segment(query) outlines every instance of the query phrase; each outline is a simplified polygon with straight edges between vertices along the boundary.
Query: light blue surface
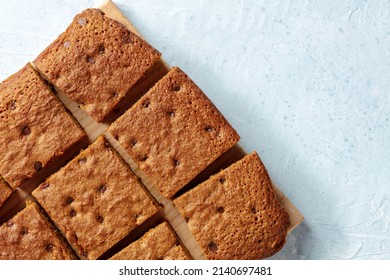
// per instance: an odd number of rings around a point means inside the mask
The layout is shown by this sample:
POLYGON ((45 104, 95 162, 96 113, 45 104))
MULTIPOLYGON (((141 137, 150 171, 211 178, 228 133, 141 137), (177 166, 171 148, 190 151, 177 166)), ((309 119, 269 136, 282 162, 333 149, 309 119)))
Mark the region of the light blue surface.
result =
MULTIPOLYGON (((240 143, 247 151, 258 150, 273 180, 305 216, 305 222, 289 235, 286 246, 274 259, 390 259, 390 1, 324 1, 320 0, 294 1, 283 0, 265 1, 184 1, 180 0, 158 1, 117 0, 117 4, 152 45, 161 51, 169 64, 181 67, 204 91, 238 131, 242 138, 240 143)), ((28 1, 2 0, 0 14, 0 80, 4 79, 37 55, 69 24, 75 14, 85 8, 98 6, 101 1, 28 1)))

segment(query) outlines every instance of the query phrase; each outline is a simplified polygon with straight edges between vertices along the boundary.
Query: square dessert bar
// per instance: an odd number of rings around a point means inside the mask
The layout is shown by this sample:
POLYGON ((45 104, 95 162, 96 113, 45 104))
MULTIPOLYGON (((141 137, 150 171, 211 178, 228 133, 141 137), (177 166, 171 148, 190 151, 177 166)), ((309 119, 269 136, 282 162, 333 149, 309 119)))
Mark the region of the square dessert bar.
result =
POLYGON ((112 257, 111 260, 188 260, 192 258, 185 247, 180 242, 178 238, 168 222, 164 222, 150 230, 143 236, 112 257))
POLYGON ((38 56, 34 63, 37 67, 48 80, 77 103, 98 122, 103 121, 119 102, 154 63, 160 58, 161 54, 146 42, 131 32, 122 24, 105 16, 101 10, 95 9, 87 9, 76 16, 66 31, 62 34, 38 56))
POLYGON ((185 73, 176 67, 158 82, 134 105, 111 125, 109 131, 120 143, 152 183, 165 197, 171 197, 216 159, 238 142, 239 136, 215 106, 185 73))
POLYGON ((74 259, 76 258, 69 245, 65 243, 63 239, 47 219, 36 204, 28 201, 26 207, 7 222, 0 227, 0 260, 61 260, 74 259))
POLYGON ((150 217, 159 211, 159 206, 141 185, 130 169, 108 143, 102 135, 96 141, 56 173, 51 176, 32 193, 81 258, 96 259, 150 217))
POLYGON ((268 257, 276 253, 283 247, 290 222, 288 214, 279 203, 276 197, 268 174, 258 155, 254 152, 228 167, 201 184, 177 198, 174 202, 187 222, 189 227, 208 259, 260 259, 268 257))
POLYGON ((50 164, 53 160, 58 158, 71 148, 87 138, 85 133, 66 111, 62 104, 50 90, 41 78, 33 69, 29 63, 24 68, 4 81, 0 85, 0 174, 10 185, 14 189, 30 178, 41 169, 50 164))
POLYGON ((0 209, 1 207, 11 195, 12 194, 12 190, 4 180, 0 177, 0 209))

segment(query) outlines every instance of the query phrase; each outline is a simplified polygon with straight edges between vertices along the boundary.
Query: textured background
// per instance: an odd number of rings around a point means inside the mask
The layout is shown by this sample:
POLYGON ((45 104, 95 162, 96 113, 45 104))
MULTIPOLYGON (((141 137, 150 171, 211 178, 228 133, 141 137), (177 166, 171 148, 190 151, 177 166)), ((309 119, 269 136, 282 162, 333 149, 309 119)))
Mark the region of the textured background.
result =
MULTIPOLYGON (((242 136, 241 144, 247 152, 258 150, 273 180, 303 213, 305 220, 288 238, 286 246, 274 259, 390 259, 390 48, 390 0, 325 1, 321 0, 217 1, 202 0, 194 1, 172 0, 165 1, 117 0, 117 4, 152 45, 163 53, 165 60, 172 65, 177 65, 190 75, 220 109, 242 136)), ((102 1, 66 1, 52 0, 40 1, 2 0, 0 12, 0 80, 4 79, 34 58, 69 24, 75 14, 85 8, 98 6, 102 1)))

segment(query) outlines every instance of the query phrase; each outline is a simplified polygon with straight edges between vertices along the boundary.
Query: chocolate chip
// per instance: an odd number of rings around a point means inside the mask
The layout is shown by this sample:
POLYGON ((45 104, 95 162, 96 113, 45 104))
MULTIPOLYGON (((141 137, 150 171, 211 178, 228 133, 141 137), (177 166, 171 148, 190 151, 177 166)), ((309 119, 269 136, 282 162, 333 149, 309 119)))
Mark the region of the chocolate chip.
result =
POLYGON ((28 229, 24 227, 23 227, 20 232, 20 234, 24 236, 28 234, 28 229))
POLYGON ((45 250, 48 252, 52 252, 53 250, 53 246, 54 248, 53 244, 46 244, 45 246, 45 250))
POLYGON ((41 189, 45 189, 49 187, 51 185, 47 182, 44 182, 43 184, 42 182, 41 189))
POLYGON ((209 251, 217 251, 218 249, 218 248, 217 244, 212 241, 207 245, 209 246, 207 246, 209 251))
POLYGON ((255 207, 252 207, 251 210, 252 213, 255 214, 257 213, 257 211, 255 207))
POLYGON ((212 130, 213 129, 209 126, 205 127, 205 129, 206 132, 211 132, 212 130))
POLYGON ((218 213, 224 213, 225 209, 222 207, 218 207, 217 210, 218 213))
POLYGON ((140 161, 145 161, 149 158, 147 157, 149 156, 145 155, 140 157, 140 161))
POLYGON ((31 132, 31 128, 30 130, 29 125, 28 127, 27 125, 23 127, 22 130, 23 135, 29 135, 31 132))
POLYGON ((123 35, 125 36, 122 36, 122 43, 127 44, 131 42, 131 37, 129 32, 128 32, 123 35))
POLYGON ((173 85, 172 87, 172 91, 175 91, 176 92, 180 90, 180 86, 176 85, 173 85))
POLYGON ((71 197, 69 195, 66 199, 66 204, 69 205, 75 200, 71 197))
POLYGON ((86 251, 82 250, 81 253, 81 254, 83 257, 87 257, 87 255, 88 255, 86 251))
POLYGON ((41 162, 40 161, 36 161, 34 164, 34 169, 37 171, 39 171, 43 166, 41 162))
POLYGON ((92 57, 88 56, 87 57, 87 62, 92 63, 90 64, 95 64, 95 61, 92 57))
POLYGON ((11 110, 15 110, 16 108, 16 101, 13 101, 8 104, 8 109, 11 110))
POLYGON ((102 185, 100 186, 98 191, 101 193, 104 193, 107 189, 106 185, 102 185))
POLYGON ((9 227, 11 227, 15 224, 14 223, 13 221, 9 221, 5 224, 9 227))
POLYGON ((188 222, 190 218, 189 217, 185 217, 185 221, 188 222))
POLYGON ((71 217, 75 217, 77 214, 76 210, 72 209, 69 213, 69 214, 71 217))
POLYGON ((99 46, 98 50, 100 54, 103 54, 105 52, 105 48, 103 44, 99 46))
POLYGON ((130 144, 132 147, 136 145, 137 144, 137 140, 135 139, 131 139, 130 144))
POLYGON ((168 114, 170 117, 174 117, 175 116, 175 112, 173 111, 169 111, 168 114))
POLYGON ((148 108, 150 104, 150 102, 151 101, 147 100, 141 105, 145 108, 148 108))
POLYGON ((225 181, 226 181, 226 179, 222 177, 218 180, 222 185, 225 181))
POLYGON ((176 159, 173 160, 175 166, 179 166, 180 165, 180 161, 176 159))
POLYGON ((102 216, 98 215, 96 218, 96 219, 99 223, 103 223, 104 222, 104 218, 102 216))

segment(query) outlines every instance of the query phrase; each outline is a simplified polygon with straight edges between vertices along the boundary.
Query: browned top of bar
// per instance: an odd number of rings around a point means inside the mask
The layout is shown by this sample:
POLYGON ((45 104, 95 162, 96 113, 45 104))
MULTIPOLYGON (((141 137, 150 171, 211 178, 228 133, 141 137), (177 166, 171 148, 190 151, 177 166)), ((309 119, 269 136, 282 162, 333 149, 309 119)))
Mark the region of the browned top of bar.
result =
POLYGON ((119 260, 187 260, 192 258, 187 251, 181 244, 173 230, 167 222, 163 222, 163 223, 152 229, 139 239, 131 244, 115 255, 110 259, 119 260))
POLYGON ((29 203, 25 208, 10 220, 0 227, 0 259, 5 260, 45 260, 68 259, 76 259, 70 248, 55 231, 40 211, 35 203, 29 203))
POLYGON ((288 214, 277 200, 268 174, 258 155, 254 152, 227 168, 178 198, 174 201, 205 254, 210 259, 261 259, 273 255, 283 247, 290 223, 288 214))
POLYGON ((183 71, 175 67, 164 77, 131 108, 115 122, 111 125, 109 132, 115 137, 154 185, 167 197, 171 197, 197 175, 222 154, 237 143, 239 136, 215 106, 207 97, 183 71))
POLYGON ((102 136, 59 171, 51 176, 35 190, 33 194, 59 229, 75 249, 79 256, 91 259, 96 259, 123 238, 135 228, 158 211, 157 205, 140 184, 135 176, 102 136))
POLYGON ((129 90, 160 57, 160 53, 120 23, 105 16, 100 9, 87 9, 76 16, 65 32, 60 35, 57 39, 38 56, 34 63, 47 79, 76 102, 97 121, 101 122, 110 113, 129 90))
POLYGON ((74 144, 84 138, 85 134, 82 129, 78 126, 65 110, 63 106, 45 84, 36 72, 32 68, 29 63, 26 66, 0 84, 0 174, 10 185, 13 188, 20 186, 24 181, 30 178, 39 170, 47 165, 54 159, 60 156, 74 144))

